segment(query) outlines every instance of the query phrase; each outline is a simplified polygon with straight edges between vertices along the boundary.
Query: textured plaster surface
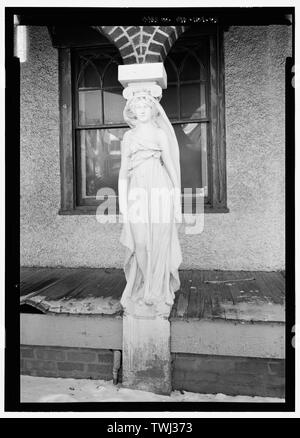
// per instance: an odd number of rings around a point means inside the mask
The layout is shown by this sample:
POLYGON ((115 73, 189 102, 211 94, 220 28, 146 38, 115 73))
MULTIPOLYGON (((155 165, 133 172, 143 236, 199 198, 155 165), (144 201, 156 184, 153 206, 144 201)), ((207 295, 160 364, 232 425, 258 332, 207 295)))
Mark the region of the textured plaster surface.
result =
MULTIPOLYGON (((227 193, 229 214, 206 214, 204 232, 199 235, 180 234, 183 257, 182 268, 250 270, 275 270, 284 268, 284 191, 285 177, 284 170, 285 148, 285 58, 291 55, 291 28, 284 26, 263 26, 259 27, 231 27, 225 34, 226 137, 227 145, 227 193)), ((94 216, 58 216, 60 204, 59 120, 58 97, 58 51, 52 47, 46 27, 30 27, 29 32, 29 49, 27 62, 21 65, 21 264, 25 266, 60 266, 123 267, 124 249, 119 242, 121 224, 99 224, 94 216)))

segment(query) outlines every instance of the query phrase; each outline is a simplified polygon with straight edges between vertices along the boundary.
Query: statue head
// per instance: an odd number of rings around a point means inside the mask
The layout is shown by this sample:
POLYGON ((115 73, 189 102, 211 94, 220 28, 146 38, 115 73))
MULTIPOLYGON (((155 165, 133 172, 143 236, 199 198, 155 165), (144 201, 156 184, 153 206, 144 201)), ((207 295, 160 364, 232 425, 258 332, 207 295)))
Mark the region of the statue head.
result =
POLYGON ((151 120, 155 123, 155 119, 158 115, 158 110, 154 100, 150 96, 149 94, 145 93, 137 93, 129 99, 126 106, 124 110, 124 118, 127 123, 131 126, 136 126, 140 122, 147 122, 151 120))
POLYGON ((136 83, 138 84, 131 83, 124 89, 123 94, 124 97, 127 101, 124 111, 124 120, 132 127, 136 126, 139 122, 143 122, 151 120, 154 122, 159 112, 158 103, 162 95, 162 90, 160 86, 154 83, 136 83))

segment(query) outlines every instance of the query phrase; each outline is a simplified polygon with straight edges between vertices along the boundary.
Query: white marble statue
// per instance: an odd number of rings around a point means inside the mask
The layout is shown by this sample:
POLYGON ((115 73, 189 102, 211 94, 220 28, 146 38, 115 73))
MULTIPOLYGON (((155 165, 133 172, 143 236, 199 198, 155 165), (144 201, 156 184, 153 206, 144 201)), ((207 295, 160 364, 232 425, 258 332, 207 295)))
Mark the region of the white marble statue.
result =
POLYGON ((124 111, 124 119, 132 129, 125 133, 121 147, 121 166, 119 176, 119 205, 124 221, 120 240, 126 249, 124 268, 127 283, 121 299, 121 303, 126 313, 134 315, 149 316, 168 316, 173 304, 175 293, 180 287, 178 269, 182 261, 181 249, 178 238, 178 225, 182 221, 180 196, 181 186, 178 143, 172 126, 170 122, 151 87, 130 89, 129 86, 125 94, 128 99, 124 111))

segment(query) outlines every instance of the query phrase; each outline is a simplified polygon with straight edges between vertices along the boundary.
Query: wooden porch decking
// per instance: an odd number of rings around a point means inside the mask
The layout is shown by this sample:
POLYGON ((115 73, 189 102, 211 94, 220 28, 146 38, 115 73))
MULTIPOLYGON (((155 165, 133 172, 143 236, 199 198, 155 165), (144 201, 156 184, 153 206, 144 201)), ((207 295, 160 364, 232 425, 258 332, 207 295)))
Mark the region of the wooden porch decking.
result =
MULTIPOLYGON (((170 347, 173 367, 172 388, 198 392, 276 396, 284 397, 285 329, 285 278, 282 272, 220 271, 180 270, 181 289, 177 292, 170 318, 170 347)), ((122 312, 119 301, 125 285, 124 272, 120 269, 84 268, 33 268, 25 267, 21 269, 20 287, 21 291, 20 304, 20 343, 25 355, 22 359, 23 374, 85 378, 103 378, 102 372, 107 365, 96 362, 82 363, 91 356, 112 354, 113 350, 123 351, 123 335, 122 312), (57 358, 65 357, 66 364, 57 358)), ((111 368, 105 379, 111 379, 111 368)))
MULTIPOLYGON (((181 287, 176 296, 170 317, 171 320, 215 320, 280 322, 285 322, 285 279, 284 272, 244 271, 180 270, 181 287)), ((119 302, 126 283, 122 269, 89 268, 60 268, 22 267, 20 274, 20 304, 33 306, 45 313, 66 313, 80 315, 107 315, 119 317, 123 314, 119 302)))

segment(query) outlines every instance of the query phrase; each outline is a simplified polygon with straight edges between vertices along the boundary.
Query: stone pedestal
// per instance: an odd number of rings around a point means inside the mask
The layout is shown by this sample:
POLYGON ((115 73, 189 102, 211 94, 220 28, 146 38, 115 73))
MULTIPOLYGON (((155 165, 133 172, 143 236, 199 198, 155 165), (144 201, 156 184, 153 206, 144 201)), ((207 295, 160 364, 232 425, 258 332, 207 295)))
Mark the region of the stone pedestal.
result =
POLYGON ((148 317, 125 314, 123 318, 123 385, 129 388, 143 390, 166 395, 170 395, 171 391, 171 366, 170 343, 170 322, 165 318, 160 316, 154 317, 148 317))

